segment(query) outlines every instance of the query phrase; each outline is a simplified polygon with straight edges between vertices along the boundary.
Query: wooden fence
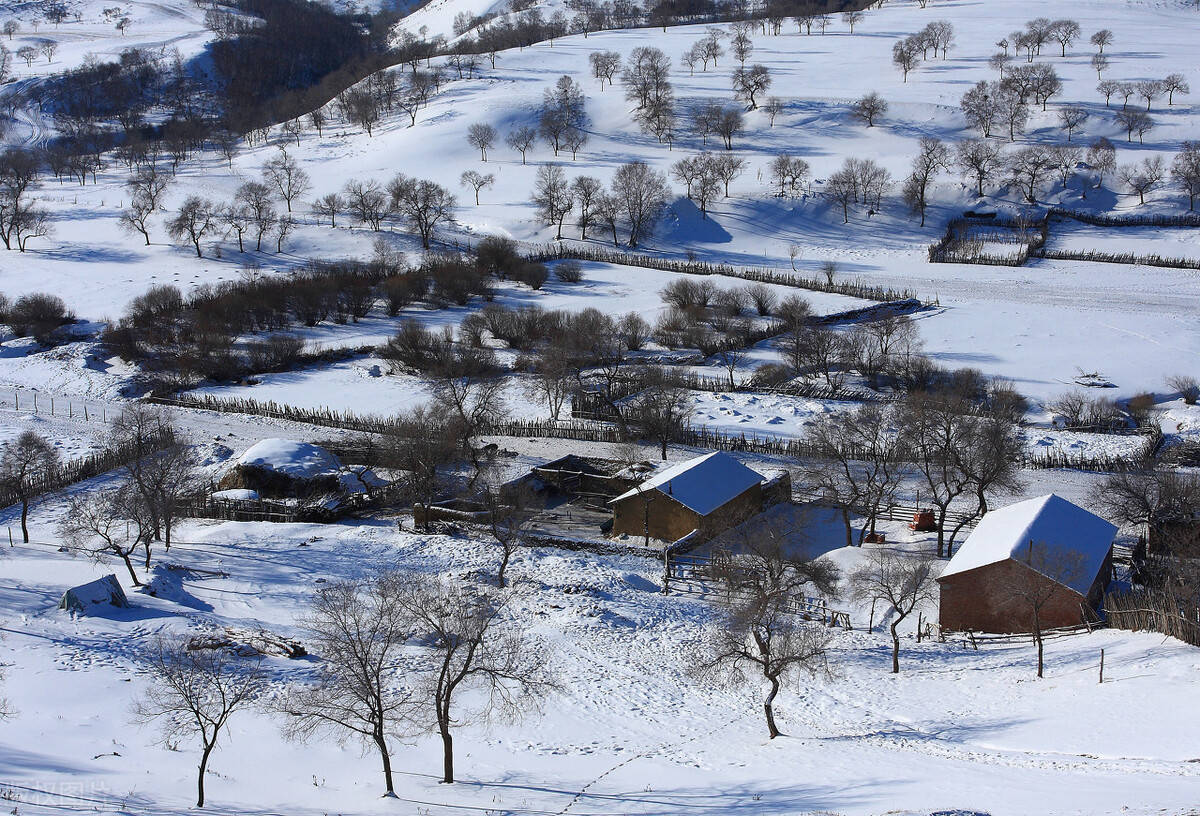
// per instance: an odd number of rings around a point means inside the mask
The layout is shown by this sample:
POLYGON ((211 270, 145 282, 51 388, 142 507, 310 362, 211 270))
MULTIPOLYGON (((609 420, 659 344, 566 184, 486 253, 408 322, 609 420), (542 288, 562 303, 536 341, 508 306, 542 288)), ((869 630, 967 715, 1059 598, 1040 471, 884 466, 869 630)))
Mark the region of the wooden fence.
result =
POLYGON ((1134 631, 1151 631, 1177 638, 1194 646, 1200 647, 1200 608, 1192 610, 1194 617, 1185 616, 1178 601, 1168 592, 1135 589, 1125 592, 1108 593, 1105 597, 1104 608, 1109 626, 1134 631))
POLYGON ((525 255, 528 260, 539 262, 562 260, 577 260, 615 264, 697 275, 718 275, 746 280, 885 302, 913 299, 916 295, 908 290, 897 290, 855 281, 843 281, 810 277, 793 272, 786 272, 764 267, 745 267, 705 262, 673 259, 598 247, 578 247, 561 244, 546 244, 532 247, 525 255))
MULTIPOLYGON (((410 432, 393 417, 362 415, 328 409, 313 409, 243 398, 222 399, 207 395, 200 397, 184 394, 168 397, 150 397, 146 399, 162 404, 195 409, 262 416, 354 432, 388 435, 401 435, 410 432)), ((741 434, 728 434, 702 426, 680 430, 671 441, 673 445, 792 458, 817 458, 817 451, 803 439, 741 434)), ((630 438, 616 425, 586 421, 556 422, 549 420, 514 420, 494 424, 484 432, 484 436, 568 439, 581 442, 620 443, 630 438)), ((1108 456, 1090 456, 1055 451, 1022 456, 1021 465, 1029 469, 1071 469, 1099 472, 1112 472, 1140 466, 1145 460, 1141 452, 1131 457, 1108 456)))
POLYGON ((174 441, 173 435, 166 431, 161 431, 140 446, 123 446, 119 448, 110 448, 64 464, 49 473, 27 481, 21 488, 0 488, 0 507, 7 507, 21 501, 22 492, 31 497, 40 496, 101 475, 132 462, 138 455, 160 451, 174 441))
POLYGON ((92 422, 107 423, 107 405, 91 405, 84 399, 43 394, 36 391, 24 391, 17 388, 10 391, 0 392, 0 410, 20 412, 30 412, 34 414, 92 422))

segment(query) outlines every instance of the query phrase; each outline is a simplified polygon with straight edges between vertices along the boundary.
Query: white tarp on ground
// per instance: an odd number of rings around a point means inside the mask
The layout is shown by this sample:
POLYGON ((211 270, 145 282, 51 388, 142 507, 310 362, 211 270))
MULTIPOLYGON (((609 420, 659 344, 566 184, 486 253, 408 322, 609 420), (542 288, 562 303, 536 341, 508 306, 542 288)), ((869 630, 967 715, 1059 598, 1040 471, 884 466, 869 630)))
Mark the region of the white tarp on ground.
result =
POLYGON ((763 481, 762 475, 744 465, 725 452, 718 451, 665 468, 637 487, 610 501, 611 504, 633 496, 644 490, 657 490, 669 496, 695 512, 706 515, 742 493, 753 485, 763 481))
POLYGON ((105 604, 126 609, 130 605, 119 582, 113 573, 99 579, 67 590, 62 597, 58 608, 85 615, 97 604, 105 604))
POLYGON ((951 560, 940 577, 944 577, 1011 559, 1026 561, 1028 548, 1032 542, 1035 554, 1031 561, 1034 568, 1085 596, 1109 551, 1118 530, 1116 525, 1052 493, 988 512, 951 560))

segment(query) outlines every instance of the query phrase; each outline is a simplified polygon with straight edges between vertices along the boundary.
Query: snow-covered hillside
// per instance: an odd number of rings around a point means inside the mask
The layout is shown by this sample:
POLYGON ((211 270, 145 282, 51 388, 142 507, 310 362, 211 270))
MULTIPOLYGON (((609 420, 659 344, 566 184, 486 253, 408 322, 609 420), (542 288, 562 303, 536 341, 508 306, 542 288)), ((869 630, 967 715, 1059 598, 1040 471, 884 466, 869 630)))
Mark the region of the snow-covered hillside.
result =
MULTIPOLYGON (((956 209, 976 204, 965 185, 942 173, 926 228, 920 229, 893 194, 879 215, 853 212, 848 226, 818 194, 791 199, 772 198, 766 164, 781 151, 805 158, 812 166, 813 194, 846 157, 872 157, 902 179, 921 135, 952 139, 969 135, 956 103, 970 83, 993 76, 985 61, 1000 36, 1047 10, 1039 3, 1021 1, 992 5, 946 1, 921 10, 911 3, 892 3, 870 13, 851 36, 837 23, 824 35, 800 35, 790 23, 781 36, 756 36, 753 60, 769 66, 774 80, 770 90, 787 104, 772 128, 761 110, 747 114, 747 132, 735 140, 735 152, 750 164, 706 220, 684 199, 675 200, 648 249, 659 253, 741 264, 787 266, 791 246, 799 251, 798 269, 812 275, 825 260, 837 261, 843 277, 906 288, 945 307, 921 320, 927 350, 944 365, 971 365, 1010 379, 1032 397, 1052 397, 1080 371, 1101 371, 1126 395, 1162 387, 1163 377, 1197 363, 1200 347, 1195 301, 1198 286, 1194 271, 1041 260, 1020 268, 927 264, 924 251, 956 209), (890 65, 891 44, 934 19, 947 19, 956 29, 957 43, 946 60, 931 59, 904 81, 890 65), (874 89, 891 103, 886 116, 870 130, 851 119, 849 104, 874 89)), ((460 193, 453 232, 463 235, 506 234, 535 242, 554 235, 537 222, 529 199, 538 165, 557 160, 570 175, 590 174, 606 180, 620 162, 639 157, 663 169, 702 146, 682 129, 671 151, 637 130, 619 86, 602 90, 588 77, 587 56, 600 48, 623 53, 649 42, 677 60, 671 77, 683 111, 706 99, 728 100, 732 58, 690 77, 676 57, 705 32, 701 26, 616 32, 570 37, 499 55, 496 69, 444 86, 410 128, 406 116, 384 122, 371 137, 341 122, 290 145, 281 133, 274 140, 300 160, 313 179, 313 196, 338 190, 349 179, 387 181, 396 171, 431 178, 460 193), (590 138, 575 161, 537 145, 525 166, 513 152, 497 144, 485 165, 464 137, 467 125, 489 122, 503 135, 514 126, 534 123, 544 90, 564 73, 579 77, 586 88, 590 138), (496 175, 477 207, 458 176, 471 169, 496 175)), ((112 317, 151 283, 174 283, 185 288, 237 277, 248 261, 268 270, 285 270, 306 257, 368 256, 375 234, 363 229, 318 227, 301 206, 299 227, 281 253, 238 253, 228 241, 213 241, 204 259, 167 241, 162 218, 151 224, 152 247, 121 232, 117 218, 128 200, 123 166, 113 161, 97 183, 83 188, 48 181, 39 192, 55 214, 56 234, 14 258, 1 286, 9 296, 43 288, 61 293, 83 317, 112 317)), ((1180 71, 1200 88, 1192 52, 1196 10, 1184 5, 1092 1, 1060 10, 1118 32, 1109 50, 1112 77, 1139 79, 1180 71)), ((1058 141, 1056 107, 1079 103, 1093 113, 1077 140, 1108 136, 1118 145, 1119 163, 1171 153, 1179 141, 1193 136, 1196 120, 1191 97, 1181 96, 1172 107, 1155 103, 1156 129, 1144 145, 1127 143, 1096 93, 1089 46, 1080 42, 1061 59, 1049 47, 1042 58, 1062 75, 1065 88, 1044 113, 1036 109, 1024 141, 1058 141)), ((275 144, 243 150, 230 169, 214 154, 185 162, 165 201, 169 211, 191 193, 222 201, 280 150, 275 144)), ((1178 211, 1184 204, 1177 193, 1162 187, 1143 208, 1135 197, 1095 192, 1083 203, 1075 183, 1069 193, 1047 185, 1049 200, 1125 213, 1178 211)), ((1194 230, 1173 230, 1161 252, 1188 256, 1198 241, 1194 230)), ((1069 228, 1052 241, 1069 248, 1096 243, 1069 228)), ((406 236, 386 236, 404 248, 414 246, 406 236)), ((1155 240, 1142 232, 1137 237, 1139 251, 1155 240)), ((1014 204, 1012 199, 983 201, 983 206, 1014 204)), ((1122 235, 1103 239, 1125 247, 1122 235)))
MULTIPOLYGON (((209 772, 209 808, 218 813, 537 813, 630 814, 747 812, 756 814, 985 812, 994 815, 1187 813, 1200 775, 1190 735, 1200 724, 1192 704, 1200 658, 1194 650, 1158 636, 1109 632, 1051 642, 1046 680, 1035 681, 1031 645, 989 645, 976 652, 960 641, 916 643, 906 636, 900 676, 888 675, 883 633, 858 630, 836 636, 831 678, 806 680, 783 696, 779 714, 786 737, 769 741, 759 715, 757 684, 726 691, 689 677, 686 654, 713 613, 706 601, 658 593, 659 567, 654 560, 530 549, 513 567, 513 613, 529 622, 562 686, 522 723, 463 727, 458 734, 460 783, 438 785, 439 754, 433 737, 419 736, 396 750, 399 800, 382 799, 377 757, 328 742, 299 746, 281 740, 276 714, 253 711, 236 716, 209 772), (1106 682, 1096 684, 1100 648, 1106 649, 1106 682)), ((228 578, 157 568, 158 598, 132 592, 133 609, 75 618, 54 608, 62 591, 110 570, 35 544, 5 550, 0 588, 9 679, 4 690, 19 714, 0 731, 0 789, 20 814, 48 814, 64 807, 99 813, 166 814, 189 810, 196 752, 155 745, 156 732, 130 724, 127 702, 146 683, 136 661, 155 633, 263 629, 304 640, 296 619, 306 608, 314 582, 365 575, 392 565, 455 576, 492 569, 492 545, 463 539, 398 533, 390 520, 342 525, 189 524, 163 562, 228 572, 228 578)), ((307 675, 309 663, 271 657, 269 671, 277 683, 307 675)), ((44 531, 63 510, 59 502, 39 510, 36 525, 44 531)), ((865 554, 837 549, 826 555, 848 570, 865 554)))
MULTIPOLYGON (((1195 816, 1200 798, 1200 651, 1164 636, 1108 629, 1049 641, 1045 679, 1037 680, 1031 643, 916 640, 917 612, 903 623, 902 673, 890 674, 889 610, 839 597, 855 628, 833 632, 830 675, 803 679, 782 692, 776 709, 785 737, 767 740, 758 682, 722 687, 696 677, 691 659, 718 616, 712 601, 660 591, 662 557, 533 548, 514 556, 510 616, 528 627, 558 687, 517 722, 464 722, 457 733, 459 782, 439 785, 440 741, 423 731, 396 742, 397 798, 383 798, 377 754, 327 739, 300 745, 282 738, 282 715, 265 705, 237 713, 211 762, 207 811, 236 816, 523 814, 1022 816, 1195 816)), ((929 263, 927 249, 964 210, 1018 212, 1021 192, 993 183, 982 200, 957 171, 936 174, 925 225, 902 204, 899 191, 923 136, 952 142, 971 136, 958 101, 978 81, 997 78, 988 63, 998 41, 1036 16, 1076 18, 1084 31, 1062 57, 1052 41, 1037 60, 1055 66, 1064 86, 1008 149, 1063 142, 1058 110, 1076 104, 1091 114, 1071 143, 1111 138, 1121 165, 1175 155, 1181 142, 1200 138, 1200 8, 1182 0, 889 0, 849 30, 836 16, 825 33, 804 34, 789 19, 777 37, 754 32, 751 62, 768 66, 782 112, 749 111, 732 147, 747 169, 703 215, 676 181, 663 218, 637 250, 658 260, 710 262, 820 278, 831 261, 835 280, 909 291, 925 305, 913 314, 926 354, 944 368, 971 367, 1008 380, 1033 403, 1019 441, 1026 457, 1047 452, 1128 458, 1145 449, 1146 437, 1059 429, 1047 404, 1088 373, 1115 385, 1101 393, 1119 399, 1150 391, 1169 447, 1200 439, 1200 410, 1165 383, 1170 374, 1200 375, 1200 276, 1195 269, 1036 259, 1021 267, 929 263), (1097 90, 1089 34, 1111 28, 1106 77, 1134 82, 1180 72, 1195 92, 1151 102, 1154 130, 1130 141, 1097 90), (880 208, 842 209, 827 196, 829 177, 849 158, 874 159, 894 180, 880 208), (938 19, 954 26, 955 46, 903 77, 892 65, 893 44, 938 19), (795 197, 776 197, 768 165, 783 152, 809 162, 812 179, 795 197), (872 128, 852 116, 852 102, 874 90, 890 104, 872 128)), ((341 212, 334 229, 308 203, 355 180, 386 185, 397 173, 438 182, 459 197, 435 250, 505 235, 528 247, 555 241, 530 199, 541 166, 609 181, 623 163, 638 159, 667 174, 678 159, 723 148, 689 131, 690 111, 708 101, 731 103, 732 54, 691 73, 678 57, 709 31, 706 25, 594 32, 501 52, 463 79, 443 56, 446 80, 415 117, 388 115, 368 135, 330 107, 327 125, 240 148, 230 159, 209 146, 180 163, 150 224, 149 245, 119 222, 130 201, 127 166, 113 154, 86 184, 45 174, 32 192, 51 213, 54 233, 0 255, 0 295, 51 292, 77 313, 73 340, 48 349, 32 339, 0 335, 0 444, 35 430, 69 463, 104 449, 109 419, 150 387, 138 369, 100 341, 103 328, 151 285, 172 284, 184 291, 246 278, 287 276, 313 258, 422 257, 420 240, 389 220, 377 232, 341 212), (189 196, 224 204, 283 152, 297 160, 312 185, 292 206, 296 227, 278 252, 273 239, 245 252, 221 225, 193 247, 168 238, 166 222, 189 196), (670 146, 639 130, 620 83, 602 88, 588 68, 592 53, 658 47, 669 56, 681 124, 670 146), (588 140, 576 157, 538 142, 526 159, 503 144, 512 128, 536 125, 544 93, 566 74, 585 90, 588 140), (498 129, 485 163, 466 135, 475 123, 498 129), (476 198, 459 180, 468 170, 495 175, 476 198)), ((0 550, 0 691, 15 713, 0 722, 0 803, 15 816, 85 811, 104 815, 191 813, 198 752, 190 744, 162 746, 153 728, 134 725, 129 704, 149 684, 144 662, 159 636, 262 631, 306 642, 305 616, 320 585, 397 567, 474 584, 488 581, 499 555, 483 534, 414 533, 412 514, 370 511, 334 524, 186 521, 148 568, 154 593, 133 587, 121 561, 71 555, 59 532, 73 496, 112 485, 112 473, 45 498, 31 509, 32 544, 19 543, 20 507, 0 511, 15 538, 0 550), (56 608, 65 590, 115 572, 133 606, 80 616, 56 608)), ((378 305, 361 319, 279 329, 326 356, 289 369, 203 382, 193 394, 392 416, 430 401, 430 380, 396 370, 378 350, 405 320, 452 331, 485 303, 478 297, 461 306, 409 303, 391 317, 378 305)), ((18 21, 9 50, 55 40, 52 57, 14 61, 8 91, 34 98, 50 74, 136 46, 191 61, 210 40, 203 3, 72 1, 67 20, 33 25, 43 3, 2 1, 0 19, 18 21)), ((584 261, 579 283, 553 274, 537 290, 511 279, 495 281, 488 304, 659 319, 666 285, 695 276, 619 262, 584 261)), ((763 390, 689 391, 691 426, 749 436, 794 440, 821 416, 854 410, 858 403, 763 390)), ((199 452, 199 482, 216 483, 241 453, 263 439, 350 442, 349 432, 266 417, 182 408, 169 412, 199 452)), ((1200 228, 1112 228, 1056 223, 1047 248, 1200 259, 1200 228)), ((1188 200, 1165 178, 1143 205, 1110 174, 1101 190, 1047 178, 1038 202, 1113 215, 1185 213, 1188 200)), ((495 478, 511 479, 563 454, 657 458, 657 448, 539 438, 483 436, 499 448, 495 478)), ((506 13, 498 0, 432 0, 395 29, 452 39, 455 16, 506 13)), ((994 504, 1053 493, 1086 505, 1102 474, 1039 468, 994 504)), ((740 380, 787 355, 771 338, 754 345, 728 371, 694 349, 670 349, 687 373, 740 380)), ((822 516, 808 530, 816 555, 851 573, 872 549, 842 547, 841 528, 822 516)), ((44 147, 57 136, 52 117, 32 103, 17 107, 5 144, 44 147)), ((503 397, 511 419, 548 418, 525 373, 508 372, 503 397)), ((799 293, 821 317, 874 305, 865 298, 771 284, 777 298, 799 293)), ((318 660, 269 657, 267 700, 317 672, 318 660)), ((898 522, 881 523, 891 548, 928 553, 933 541, 898 522)), ((612 248, 610 234, 594 229, 584 242, 568 217, 565 246, 612 248)), ((783 457, 743 454, 760 473, 797 464, 783 457)), ((717 292, 747 285, 740 277, 710 275, 717 292)), ((335 0, 338 9, 378 8, 381 3, 335 0)), ((672 462, 705 452, 671 445, 672 462)), ((546 17, 569 6, 553 0, 536 6, 546 17)), ((496 357, 511 366, 521 353, 506 346, 496 357)), ((908 484, 901 501, 929 498, 908 484)), ((744 309, 747 326, 770 320, 744 309)), ((651 342, 646 358, 669 351, 651 342)))

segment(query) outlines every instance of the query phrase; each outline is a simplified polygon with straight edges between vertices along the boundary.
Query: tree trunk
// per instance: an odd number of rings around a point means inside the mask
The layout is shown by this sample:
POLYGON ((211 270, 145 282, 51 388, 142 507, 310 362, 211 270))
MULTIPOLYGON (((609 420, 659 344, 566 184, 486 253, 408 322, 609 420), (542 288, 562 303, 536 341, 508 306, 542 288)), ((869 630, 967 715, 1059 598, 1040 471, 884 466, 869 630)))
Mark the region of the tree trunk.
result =
POLYGON ((506 572, 509 562, 511 554, 511 548, 507 545, 502 543, 502 554, 500 563, 497 572, 497 586, 502 589, 506 587, 506 572))
POLYGON ((129 572, 134 585, 137 586, 142 586, 142 584, 138 578, 128 555, 120 555, 129 572))
POLYGON ((448 726, 443 724, 439 726, 443 745, 443 766, 444 772, 442 783, 451 784, 454 780, 453 738, 448 726))
POLYGON ((387 748, 386 741, 382 734, 378 733, 374 735, 374 740, 380 752, 385 780, 386 790, 386 795, 394 795, 394 789, 390 756, 387 748))
POLYGON ((200 808, 204 807, 205 801, 204 778, 209 757, 215 744, 207 744, 204 748, 198 770, 197 785, 197 807, 200 808))
POLYGON ((26 497, 22 497, 21 526, 24 543, 29 543, 29 535, 27 525, 27 519, 29 508, 29 499, 26 497))
POLYGON ((853 547, 853 530, 850 518, 849 508, 844 505, 841 509, 841 513, 846 535, 846 547, 853 547))
POLYGON ((777 678, 769 678, 771 685, 771 689, 763 703, 764 714, 766 719, 770 738, 773 739, 781 734, 775 723, 773 712, 773 702, 779 690, 779 683, 777 678))
POLYGON ((899 673, 899 661, 900 641, 898 633, 898 625, 903 619, 903 615, 894 619, 890 625, 890 633, 893 641, 892 658, 892 673, 899 673))

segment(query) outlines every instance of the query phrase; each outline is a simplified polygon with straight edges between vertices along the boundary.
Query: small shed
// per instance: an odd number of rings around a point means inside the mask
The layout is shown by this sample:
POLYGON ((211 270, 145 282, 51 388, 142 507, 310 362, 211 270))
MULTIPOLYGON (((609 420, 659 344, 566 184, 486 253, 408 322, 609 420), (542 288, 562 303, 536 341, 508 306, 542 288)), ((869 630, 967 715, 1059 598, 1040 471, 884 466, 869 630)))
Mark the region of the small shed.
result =
POLYGON ((1070 626, 1095 617, 1111 574, 1112 547, 1118 528, 1106 520, 1054 494, 1016 503, 987 513, 948 564, 938 580, 940 591, 940 624, 943 630, 1015 633, 1032 631, 1031 594, 1040 598, 1039 620, 1043 629, 1070 626))
POLYGON ((725 452, 718 451, 668 467, 610 501, 614 516, 613 533, 634 536, 648 534, 655 539, 673 542, 695 532, 701 541, 737 525, 761 511, 763 506, 762 475, 746 466, 725 452))
POLYGON ((99 579, 67 590, 62 597, 58 608, 79 614, 87 614, 92 611, 95 605, 102 604, 120 608, 128 608, 130 604, 115 574, 109 574, 99 579))

